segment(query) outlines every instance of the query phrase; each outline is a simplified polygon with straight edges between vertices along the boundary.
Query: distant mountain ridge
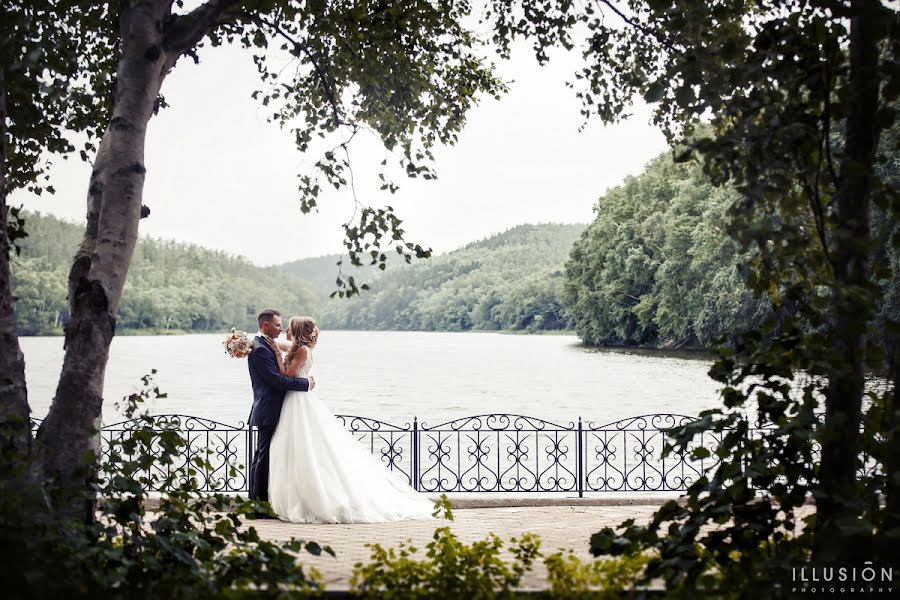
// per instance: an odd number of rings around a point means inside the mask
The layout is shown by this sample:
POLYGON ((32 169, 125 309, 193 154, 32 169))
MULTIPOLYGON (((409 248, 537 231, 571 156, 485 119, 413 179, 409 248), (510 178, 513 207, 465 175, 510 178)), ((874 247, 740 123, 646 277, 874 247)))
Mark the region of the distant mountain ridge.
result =
MULTIPOLYGON (((388 268, 386 272, 370 280, 371 291, 349 300, 332 299, 323 303, 320 321, 324 327, 347 329, 441 330, 449 331, 509 329, 515 330, 568 329, 573 325, 561 304, 564 265, 572 246, 587 225, 583 224, 525 224, 469 244, 457 250, 397 269, 388 268)), ((365 277, 358 277, 359 281, 367 281, 365 277)))
MULTIPOLYGON (((351 264, 347 255, 330 254, 321 256, 301 259, 276 266, 280 269, 308 285, 323 300, 336 290, 339 271, 338 261, 342 260, 341 270, 345 275, 352 276, 359 282, 373 281, 385 273, 373 265, 369 265, 364 259, 362 266, 356 267, 351 264)), ((388 272, 407 266, 405 262, 398 256, 395 261, 391 255, 387 267, 388 272)))
MULTIPOLYGON (((327 298, 336 288, 339 255, 320 256, 264 268, 253 265, 246 258, 185 243, 140 237, 118 312, 118 331, 139 330, 153 332, 226 330, 231 327, 254 329, 257 310, 274 305, 286 314, 314 314, 328 328, 437 330, 500 329, 569 329, 572 324, 560 302, 563 267, 572 245, 586 225, 521 225, 469 244, 457 250, 408 265, 401 260, 389 260, 386 272, 369 265, 354 267, 344 260, 344 274, 354 276, 358 283, 370 283, 371 290, 349 300, 327 298)), ((17 322, 21 335, 59 334, 67 318, 66 283, 70 263, 83 234, 83 226, 38 213, 25 213, 27 237, 22 244, 22 253, 12 261, 12 284, 17 300, 17 322)))

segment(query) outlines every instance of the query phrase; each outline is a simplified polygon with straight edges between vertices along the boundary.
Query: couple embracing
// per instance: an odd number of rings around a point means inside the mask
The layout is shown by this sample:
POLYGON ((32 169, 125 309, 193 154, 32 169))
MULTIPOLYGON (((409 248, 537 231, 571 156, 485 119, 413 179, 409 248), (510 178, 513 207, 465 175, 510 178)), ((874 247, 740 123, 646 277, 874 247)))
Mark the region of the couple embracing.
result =
POLYGON ((254 398, 250 419, 258 434, 255 452, 249 471, 249 498, 269 502, 280 519, 300 523, 361 523, 423 518, 431 518, 433 503, 412 489, 405 480, 392 473, 344 429, 314 391, 316 381, 310 373, 313 365, 313 351, 318 341, 319 329, 311 317, 291 317, 286 330, 282 327, 281 315, 276 309, 266 309, 258 315, 259 332, 253 341, 248 363, 254 398), (288 342, 276 339, 284 329, 288 342))

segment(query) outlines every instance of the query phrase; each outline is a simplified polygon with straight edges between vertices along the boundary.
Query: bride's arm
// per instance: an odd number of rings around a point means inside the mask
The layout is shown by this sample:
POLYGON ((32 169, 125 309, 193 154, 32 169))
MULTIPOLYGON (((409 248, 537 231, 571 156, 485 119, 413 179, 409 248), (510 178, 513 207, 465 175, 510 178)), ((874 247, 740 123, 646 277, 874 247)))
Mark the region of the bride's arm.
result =
MULTIPOLYGON (((268 343, 269 347, 274 353, 278 355, 276 362, 278 366, 279 373, 284 376, 290 376, 286 365, 285 365, 283 360, 285 351, 287 351, 284 346, 285 342, 277 340, 270 340, 274 343, 268 343)), ((291 345, 288 341, 287 346, 288 350, 291 345)))
MULTIPOLYGON (((285 341, 276 339, 272 341, 274 341, 277 349, 281 354, 283 359, 292 346, 292 343, 289 341, 285 341)), ((289 371, 288 366, 282 363, 283 361, 279 361, 280 365, 281 365, 280 369, 283 375, 288 376, 293 376, 289 371)))
POLYGON ((306 362, 308 358, 308 350, 305 346, 300 348, 289 363, 285 364, 285 375, 291 377, 297 377, 302 367, 306 362))

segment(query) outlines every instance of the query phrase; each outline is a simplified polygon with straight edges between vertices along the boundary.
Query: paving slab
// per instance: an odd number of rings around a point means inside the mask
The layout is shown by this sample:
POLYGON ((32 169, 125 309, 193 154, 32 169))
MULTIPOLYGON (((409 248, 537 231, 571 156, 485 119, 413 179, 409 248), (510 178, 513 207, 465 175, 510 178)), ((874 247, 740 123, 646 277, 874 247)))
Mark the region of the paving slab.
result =
MULTIPOLYGON (((326 589, 347 589, 354 564, 369 561, 371 553, 366 544, 378 543, 385 547, 396 547, 402 542, 411 541, 422 555, 436 528, 447 524, 462 542, 470 543, 484 539, 490 531, 499 536, 507 547, 509 539, 530 532, 541 536, 541 551, 546 555, 561 549, 572 549, 583 560, 591 559, 588 549, 590 535, 603 527, 617 525, 630 517, 641 523, 647 523, 660 503, 653 504, 517 506, 478 508, 456 508, 453 522, 437 519, 371 524, 294 524, 272 519, 252 520, 246 526, 253 526, 265 540, 282 541, 293 537, 329 545, 336 551, 338 557, 302 555, 301 562, 319 570, 325 581, 326 589)), ((545 588, 546 571, 540 562, 522 581, 522 588, 545 588)))

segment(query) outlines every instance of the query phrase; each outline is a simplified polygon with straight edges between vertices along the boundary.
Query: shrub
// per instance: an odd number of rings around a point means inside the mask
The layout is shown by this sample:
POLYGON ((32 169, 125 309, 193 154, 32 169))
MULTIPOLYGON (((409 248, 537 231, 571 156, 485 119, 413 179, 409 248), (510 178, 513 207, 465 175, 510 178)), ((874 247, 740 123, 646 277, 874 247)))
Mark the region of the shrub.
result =
MULTIPOLYGON (((539 553, 540 540, 537 536, 526 533, 520 539, 510 539, 511 562, 506 562, 501 556, 504 545, 497 535, 491 534, 484 540, 468 545, 461 542, 446 525, 436 529, 423 558, 417 558, 418 549, 408 543, 400 545, 398 549, 386 549, 379 544, 369 544, 372 550, 371 560, 368 564, 356 563, 351 580, 351 592, 361 597, 393 599, 428 598, 457 598, 484 599, 513 597, 523 575, 530 570, 539 553)), ((453 516, 448 499, 443 495, 437 505, 435 516, 441 515, 452 522, 453 516)))
POLYGON ((545 558, 544 563, 547 569, 551 597, 560 599, 579 598, 592 598, 596 599, 619 598, 626 592, 634 592, 651 558, 649 554, 640 554, 610 558, 606 560, 583 561, 576 556, 572 550, 562 550, 545 558))
MULTIPOLYGON (((96 519, 89 523, 53 522, 44 517, 37 504, 4 502, 0 523, 3 541, 0 574, 8 598, 78 597, 204 599, 242 596, 251 592, 274 596, 310 597, 322 590, 321 576, 313 569, 307 570, 297 563, 298 554, 305 552, 315 555, 335 552, 312 541, 293 539, 279 544, 261 539, 254 527, 241 527, 245 516, 270 511, 268 504, 221 494, 200 493, 196 476, 210 466, 206 457, 196 457, 187 465, 178 465, 186 443, 174 424, 140 413, 137 427, 121 438, 111 441, 108 455, 100 466, 100 477, 91 485, 89 500, 97 502, 96 519), (146 489, 166 488, 157 510, 149 514, 145 508, 146 489)), ((143 390, 126 398, 126 416, 133 418, 142 402, 151 397, 165 397, 152 382, 154 371, 143 379, 143 390)))

